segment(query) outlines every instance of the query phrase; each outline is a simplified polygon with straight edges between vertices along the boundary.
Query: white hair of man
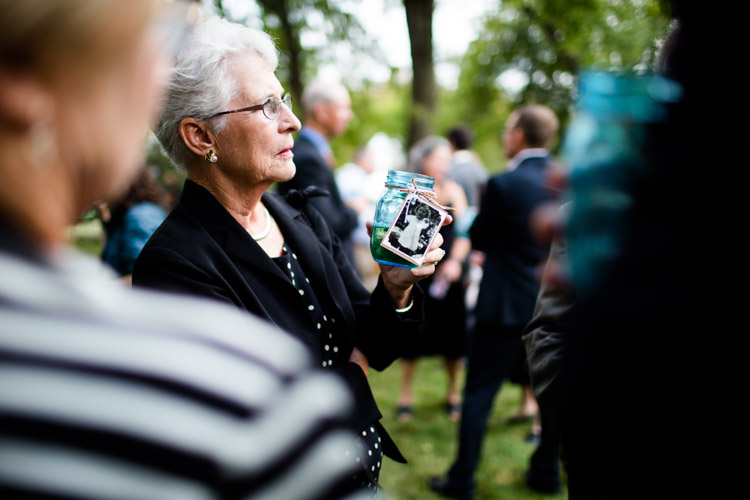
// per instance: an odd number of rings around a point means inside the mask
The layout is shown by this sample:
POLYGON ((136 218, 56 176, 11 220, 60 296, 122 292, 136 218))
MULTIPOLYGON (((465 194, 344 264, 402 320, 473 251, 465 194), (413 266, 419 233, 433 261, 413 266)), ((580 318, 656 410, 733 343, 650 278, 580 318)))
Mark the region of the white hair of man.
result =
POLYGON ((431 135, 423 138, 413 145, 409 151, 408 171, 422 174, 422 163, 425 158, 431 155, 434 150, 438 147, 443 146, 450 148, 450 142, 446 139, 440 136, 431 135))
MULTIPOLYGON (((184 143, 179 133, 180 122, 187 117, 203 119, 224 110, 236 92, 237 82, 231 76, 232 61, 240 55, 251 54, 259 56, 274 72, 278 64, 278 51, 271 37, 266 33, 216 17, 212 17, 196 26, 189 42, 178 52, 163 109, 156 128, 156 134, 164 149, 176 166, 184 170, 195 155, 184 143)), ((220 132, 225 125, 226 116, 214 118, 213 126, 214 132, 220 132)))
POLYGON ((306 86, 301 97, 301 103, 305 117, 311 117, 314 107, 322 102, 327 103, 332 101, 343 95, 348 95, 348 90, 341 84, 322 81, 315 81, 306 86))

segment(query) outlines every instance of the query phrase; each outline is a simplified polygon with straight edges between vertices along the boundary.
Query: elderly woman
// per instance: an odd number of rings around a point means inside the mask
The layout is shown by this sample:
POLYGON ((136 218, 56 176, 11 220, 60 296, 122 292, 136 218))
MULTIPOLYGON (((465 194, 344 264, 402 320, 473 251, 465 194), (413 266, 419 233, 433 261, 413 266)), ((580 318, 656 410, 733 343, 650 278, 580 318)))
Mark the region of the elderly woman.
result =
POLYGON ((376 493, 382 453, 402 462, 403 458, 378 421, 381 416, 367 383, 368 365, 382 370, 400 355, 404 340, 416 335, 421 327, 423 296, 414 282, 431 274, 443 255, 438 238, 426 259, 426 265, 416 269, 383 267, 378 285, 371 294, 365 289, 327 222, 306 202, 309 197, 321 194, 312 190, 290 192, 285 198, 266 191, 273 183, 289 180, 295 173, 292 134, 301 127, 274 72, 277 65, 277 50, 267 34, 215 18, 196 26, 191 44, 178 55, 176 71, 156 134, 173 161, 188 173, 179 203, 142 250, 133 274, 134 285, 211 297, 261 316, 303 341, 322 368, 338 372, 354 392, 358 404, 351 416, 351 426, 360 434, 358 440, 347 453, 363 467, 357 482, 376 493))
POLYGON ((466 223, 461 218, 468 215, 466 195, 460 185, 446 177, 451 163, 452 151, 448 140, 437 136, 427 136, 413 145, 409 153, 409 170, 435 178, 434 188, 437 203, 453 209, 453 215, 459 224, 443 226, 440 233, 448 250, 444 260, 438 264, 435 274, 420 284, 428 293, 425 306, 425 330, 430 334, 408 342, 401 362, 402 380, 397 409, 400 421, 409 421, 412 416, 412 384, 419 356, 438 355, 444 357, 448 383, 445 398, 445 411, 454 422, 460 417, 460 404, 459 383, 462 358, 465 354, 466 334, 466 308, 464 300, 463 266, 471 247, 470 241, 465 234, 459 234, 457 228, 466 223))

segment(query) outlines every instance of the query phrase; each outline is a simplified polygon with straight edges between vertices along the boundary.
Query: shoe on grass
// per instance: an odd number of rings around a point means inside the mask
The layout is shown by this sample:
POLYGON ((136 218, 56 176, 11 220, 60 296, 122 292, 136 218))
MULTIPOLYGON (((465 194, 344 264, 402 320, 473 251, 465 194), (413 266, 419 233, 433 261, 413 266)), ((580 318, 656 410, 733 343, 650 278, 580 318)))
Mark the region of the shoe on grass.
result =
POLYGON ((396 411, 398 420, 402 422, 406 422, 410 421, 413 415, 412 408, 410 405, 398 405, 396 411))
POLYGON ((560 478, 548 479, 542 479, 537 477, 528 470, 525 474, 525 480, 527 487, 534 491, 539 493, 553 495, 561 492, 561 487, 560 478))
POLYGON ((429 488, 433 491, 444 497, 456 500, 473 500, 473 491, 468 488, 463 488, 451 485, 447 477, 443 476, 434 476, 429 479, 429 488))

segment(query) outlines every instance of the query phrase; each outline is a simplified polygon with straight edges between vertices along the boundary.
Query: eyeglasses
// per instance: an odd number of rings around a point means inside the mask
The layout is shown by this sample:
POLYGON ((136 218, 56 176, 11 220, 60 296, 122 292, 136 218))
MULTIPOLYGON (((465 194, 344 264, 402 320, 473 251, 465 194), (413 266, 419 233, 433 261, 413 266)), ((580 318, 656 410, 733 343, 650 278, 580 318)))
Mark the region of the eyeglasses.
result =
POLYGON ((291 94, 287 93, 280 99, 276 97, 271 97, 261 104, 238 109, 229 111, 224 111, 211 115, 206 118, 211 118, 222 115, 240 112, 262 110, 264 115, 270 120, 275 120, 280 114, 282 102, 291 112, 292 106, 292 99, 291 94))

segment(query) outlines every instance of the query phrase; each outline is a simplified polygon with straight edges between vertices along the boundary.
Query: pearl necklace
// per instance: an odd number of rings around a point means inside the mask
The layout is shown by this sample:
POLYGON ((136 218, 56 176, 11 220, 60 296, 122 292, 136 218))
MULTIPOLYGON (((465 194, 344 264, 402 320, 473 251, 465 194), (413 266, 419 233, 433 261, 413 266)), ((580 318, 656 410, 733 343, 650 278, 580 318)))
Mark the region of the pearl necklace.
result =
POLYGON ((262 232, 256 236, 251 234, 252 239, 256 241, 261 240, 265 238, 270 235, 272 225, 271 222, 271 218, 267 208, 264 205, 264 210, 266 221, 266 225, 262 232))

